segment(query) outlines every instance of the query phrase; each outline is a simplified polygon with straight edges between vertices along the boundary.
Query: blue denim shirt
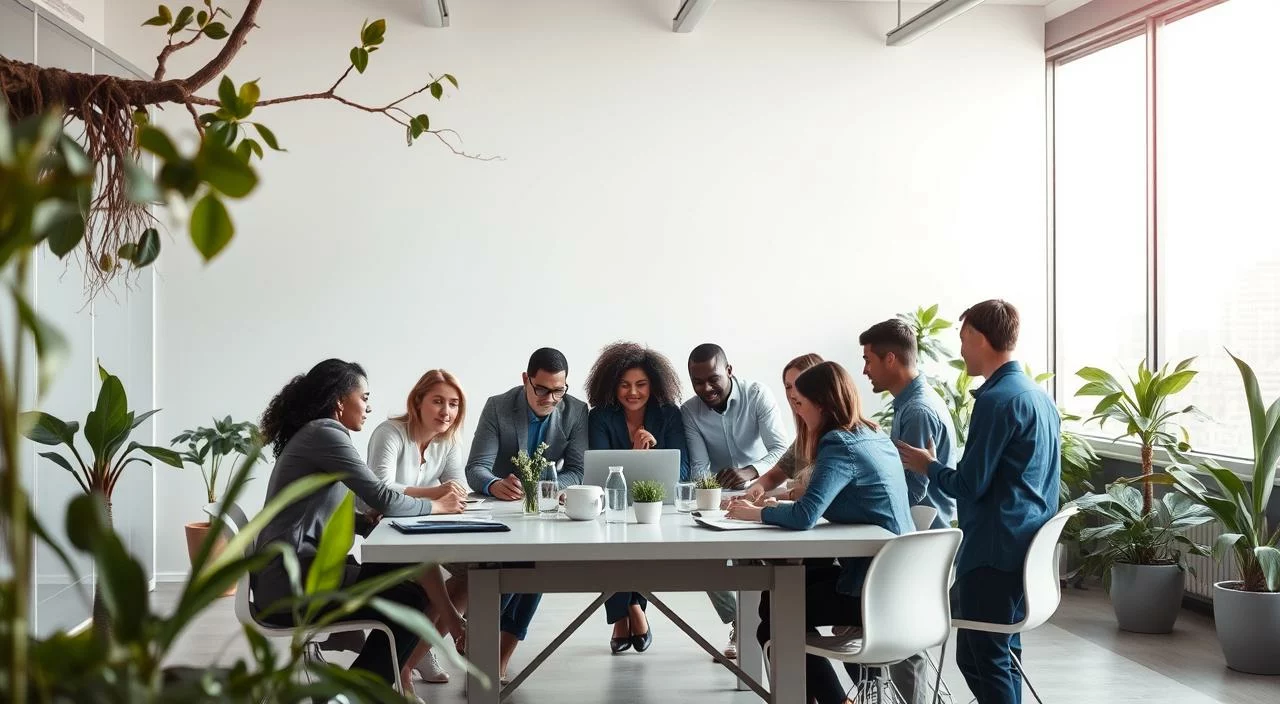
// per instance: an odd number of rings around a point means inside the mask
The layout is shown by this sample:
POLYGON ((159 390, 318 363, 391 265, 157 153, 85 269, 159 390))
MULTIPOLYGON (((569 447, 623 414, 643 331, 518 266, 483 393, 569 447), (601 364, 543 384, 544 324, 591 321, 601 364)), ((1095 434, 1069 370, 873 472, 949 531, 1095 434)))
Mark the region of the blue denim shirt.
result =
POLYGON ((1020 573, 1032 536, 1057 512, 1060 471, 1060 420, 1057 408, 1046 392, 1024 373, 1020 364, 1012 361, 1000 367, 974 394, 975 400, 965 452, 954 470, 935 460, 928 469, 929 479, 958 500, 959 526, 965 534, 957 557, 957 575, 982 567, 1020 573))
MULTIPOLYGON (((884 433, 859 427, 853 431, 835 430, 825 433, 819 443, 810 481, 803 496, 794 503, 763 508, 761 522, 798 530, 812 529, 820 517, 836 523, 877 525, 899 536, 913 530, 902 463, 893 443, 884 433)), ((840 558, 842 571, 836 585, 840 592, 853 596, 859 596, 871 558, 863 558, 840 558)))
MULTIPOLYGON (((680 407, 673 405, 661 406, 651 402, 645 407, 644 428, 653 435, 657 443, 654 449, 675 449, 680 451, 680 481, 688 481, 690 474, 689 452, 687 446, 683 416, 680 407)), ((632 449, 633 445, 628 429, 624 409, 617 405, 593 408, 588 415, 589 449, 632 449)))
MULTIPOLYGON (((893 398, 894 414, 890 437, 918 448, 926 448, 931 440, 934 444, 937 461, 950 467, 956 444, 956 435, 950 413, 942 399, 921 375, 917 377, 893 398)), ((956 500, 944 492, 936 482, 930 482, 927 476, 914 472, 906 471, 906 481, 910 506, 931 506, 939 511, 931 528, 948 528, 956 513, 956 500)))

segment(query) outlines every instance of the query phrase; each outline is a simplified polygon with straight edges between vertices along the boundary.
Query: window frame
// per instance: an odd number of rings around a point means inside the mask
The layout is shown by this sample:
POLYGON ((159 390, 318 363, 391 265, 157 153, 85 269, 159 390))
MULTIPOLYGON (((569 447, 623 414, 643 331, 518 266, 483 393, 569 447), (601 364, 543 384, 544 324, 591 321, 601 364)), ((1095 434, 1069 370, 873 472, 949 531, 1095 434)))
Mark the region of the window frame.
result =
MULTIPOLYGON (((1075 378, 1073 370, 1061 370, 1058 323, 1058 268, 1055 148, 1055 75, 1060 66, 1136 37, 1144 35, 1146 48, 1146 242, 1146 351, 1149 366, 1156 368, 1167 362, 1162 332, 1163 303, 1158 168, 1159 142, 1161 42, 1165 25, 1230 0, 1162 0, 1145 6, 1046 49, 1047 252, 1048 350, 1050 368, 1055 373, 1050 387, 1056 400, 1062 400, 1074 392, 1068 385, 1075 378)), ((1091 427, 1079 431, 1101 457, 1140 462, 1140 450, 1136 441, 1114 440, 1102 428, 1091 427)), ((1213 459, 1242 477, 1252 478, 1252 457, 1192 450, 1188 455, 1194 460, 1213 459)), ((1163 450, 1156 449, 1155 460, 1159 465, 1171 461, 1163 450)))

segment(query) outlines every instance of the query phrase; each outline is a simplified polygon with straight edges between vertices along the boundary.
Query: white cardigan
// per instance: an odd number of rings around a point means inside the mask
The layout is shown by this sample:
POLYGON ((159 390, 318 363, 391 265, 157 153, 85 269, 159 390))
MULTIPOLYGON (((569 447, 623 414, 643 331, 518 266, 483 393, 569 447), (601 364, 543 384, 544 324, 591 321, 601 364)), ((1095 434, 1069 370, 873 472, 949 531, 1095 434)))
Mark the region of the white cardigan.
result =
POLYGON ((407 423, 389 418, 375 428, 369 442, 367 460, 370 470, 391 488, 403 492, 407 486, 425 487, 438 485, 452 480, 466 487, 464 463, 456 437, 446 440, 435 440, 428 445, 422 456, 417 456, 417 443, 409 437, 407 423))

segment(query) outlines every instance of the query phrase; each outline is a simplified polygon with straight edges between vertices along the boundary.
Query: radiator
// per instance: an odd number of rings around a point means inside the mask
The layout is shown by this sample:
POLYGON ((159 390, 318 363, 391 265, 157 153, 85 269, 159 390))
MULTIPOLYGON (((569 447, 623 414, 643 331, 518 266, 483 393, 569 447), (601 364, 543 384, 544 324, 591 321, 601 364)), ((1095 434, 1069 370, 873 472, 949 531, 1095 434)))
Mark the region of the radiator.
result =
MULTIPOLYGON (((1188 573, 1186 583, 1186 593, 1211 601, 1213 597, 1213 587, 1216 582, 1238 580, 1234 555, 1230 550, 1225 560, 1217 561, 1211 557, 1189 556, 1187 562, 1195 571, 1194 575, 1188 573)), ((1214 521, 1189 529, 1186 536, 1196 542, 1211 547, 1223 531, 1220 522, 1214 521)))

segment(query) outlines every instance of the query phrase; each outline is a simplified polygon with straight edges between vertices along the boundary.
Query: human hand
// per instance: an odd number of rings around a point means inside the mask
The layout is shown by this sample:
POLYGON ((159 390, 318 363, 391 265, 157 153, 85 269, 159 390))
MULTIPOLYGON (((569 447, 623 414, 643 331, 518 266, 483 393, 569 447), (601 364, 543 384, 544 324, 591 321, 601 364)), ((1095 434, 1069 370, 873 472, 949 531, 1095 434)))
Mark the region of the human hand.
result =
POLYGON ((742 498, 752 502, 753 503, 758 503, 766 496, 767 492, 758 482, 747 489, 742 498))
POLYGON ((657 445, 656 438, 648 431, 641 426, 632 434, 633 449, 641 450, 654 448, 657 445))
POLYGON ((921 474, 927 474, 929 465, 936 459, 935 445, 930 437, 926 449, 916 448, 900 440, 895 440, 902 463, 909 470, 921 474))
POLYGON ((465 509, 466 504, 462 497, 455 493, 447 493, 443 496, 435 499, 431 499, 432 507, 432 514, 453 514, 462 513, 465 509))
POLYGON ((523 498, 523 487, 516 475, 512 474, 491 485, 490 492, 495 498, 505 501, 515 501, 523 498))
POLYGON ((745 468, 728 468, 720 471, 716 476, 717 480, 723 488, 731 490, 742 489, 749 482, 753 481, 759 477, 758 471, 753 467, 747 467, 745 468))
POLYGON ((465 498, 469 493, 469 489, 458 482, 454 480, 450 480, 442 484, 441 487, 445 492, 454 493, 463 498, 465 498))
POLYGON ((726 513, 726 517, 731 519, 758 522, 761 520, 761 507, 755 505, 739 498, 731 503, 726 513))

